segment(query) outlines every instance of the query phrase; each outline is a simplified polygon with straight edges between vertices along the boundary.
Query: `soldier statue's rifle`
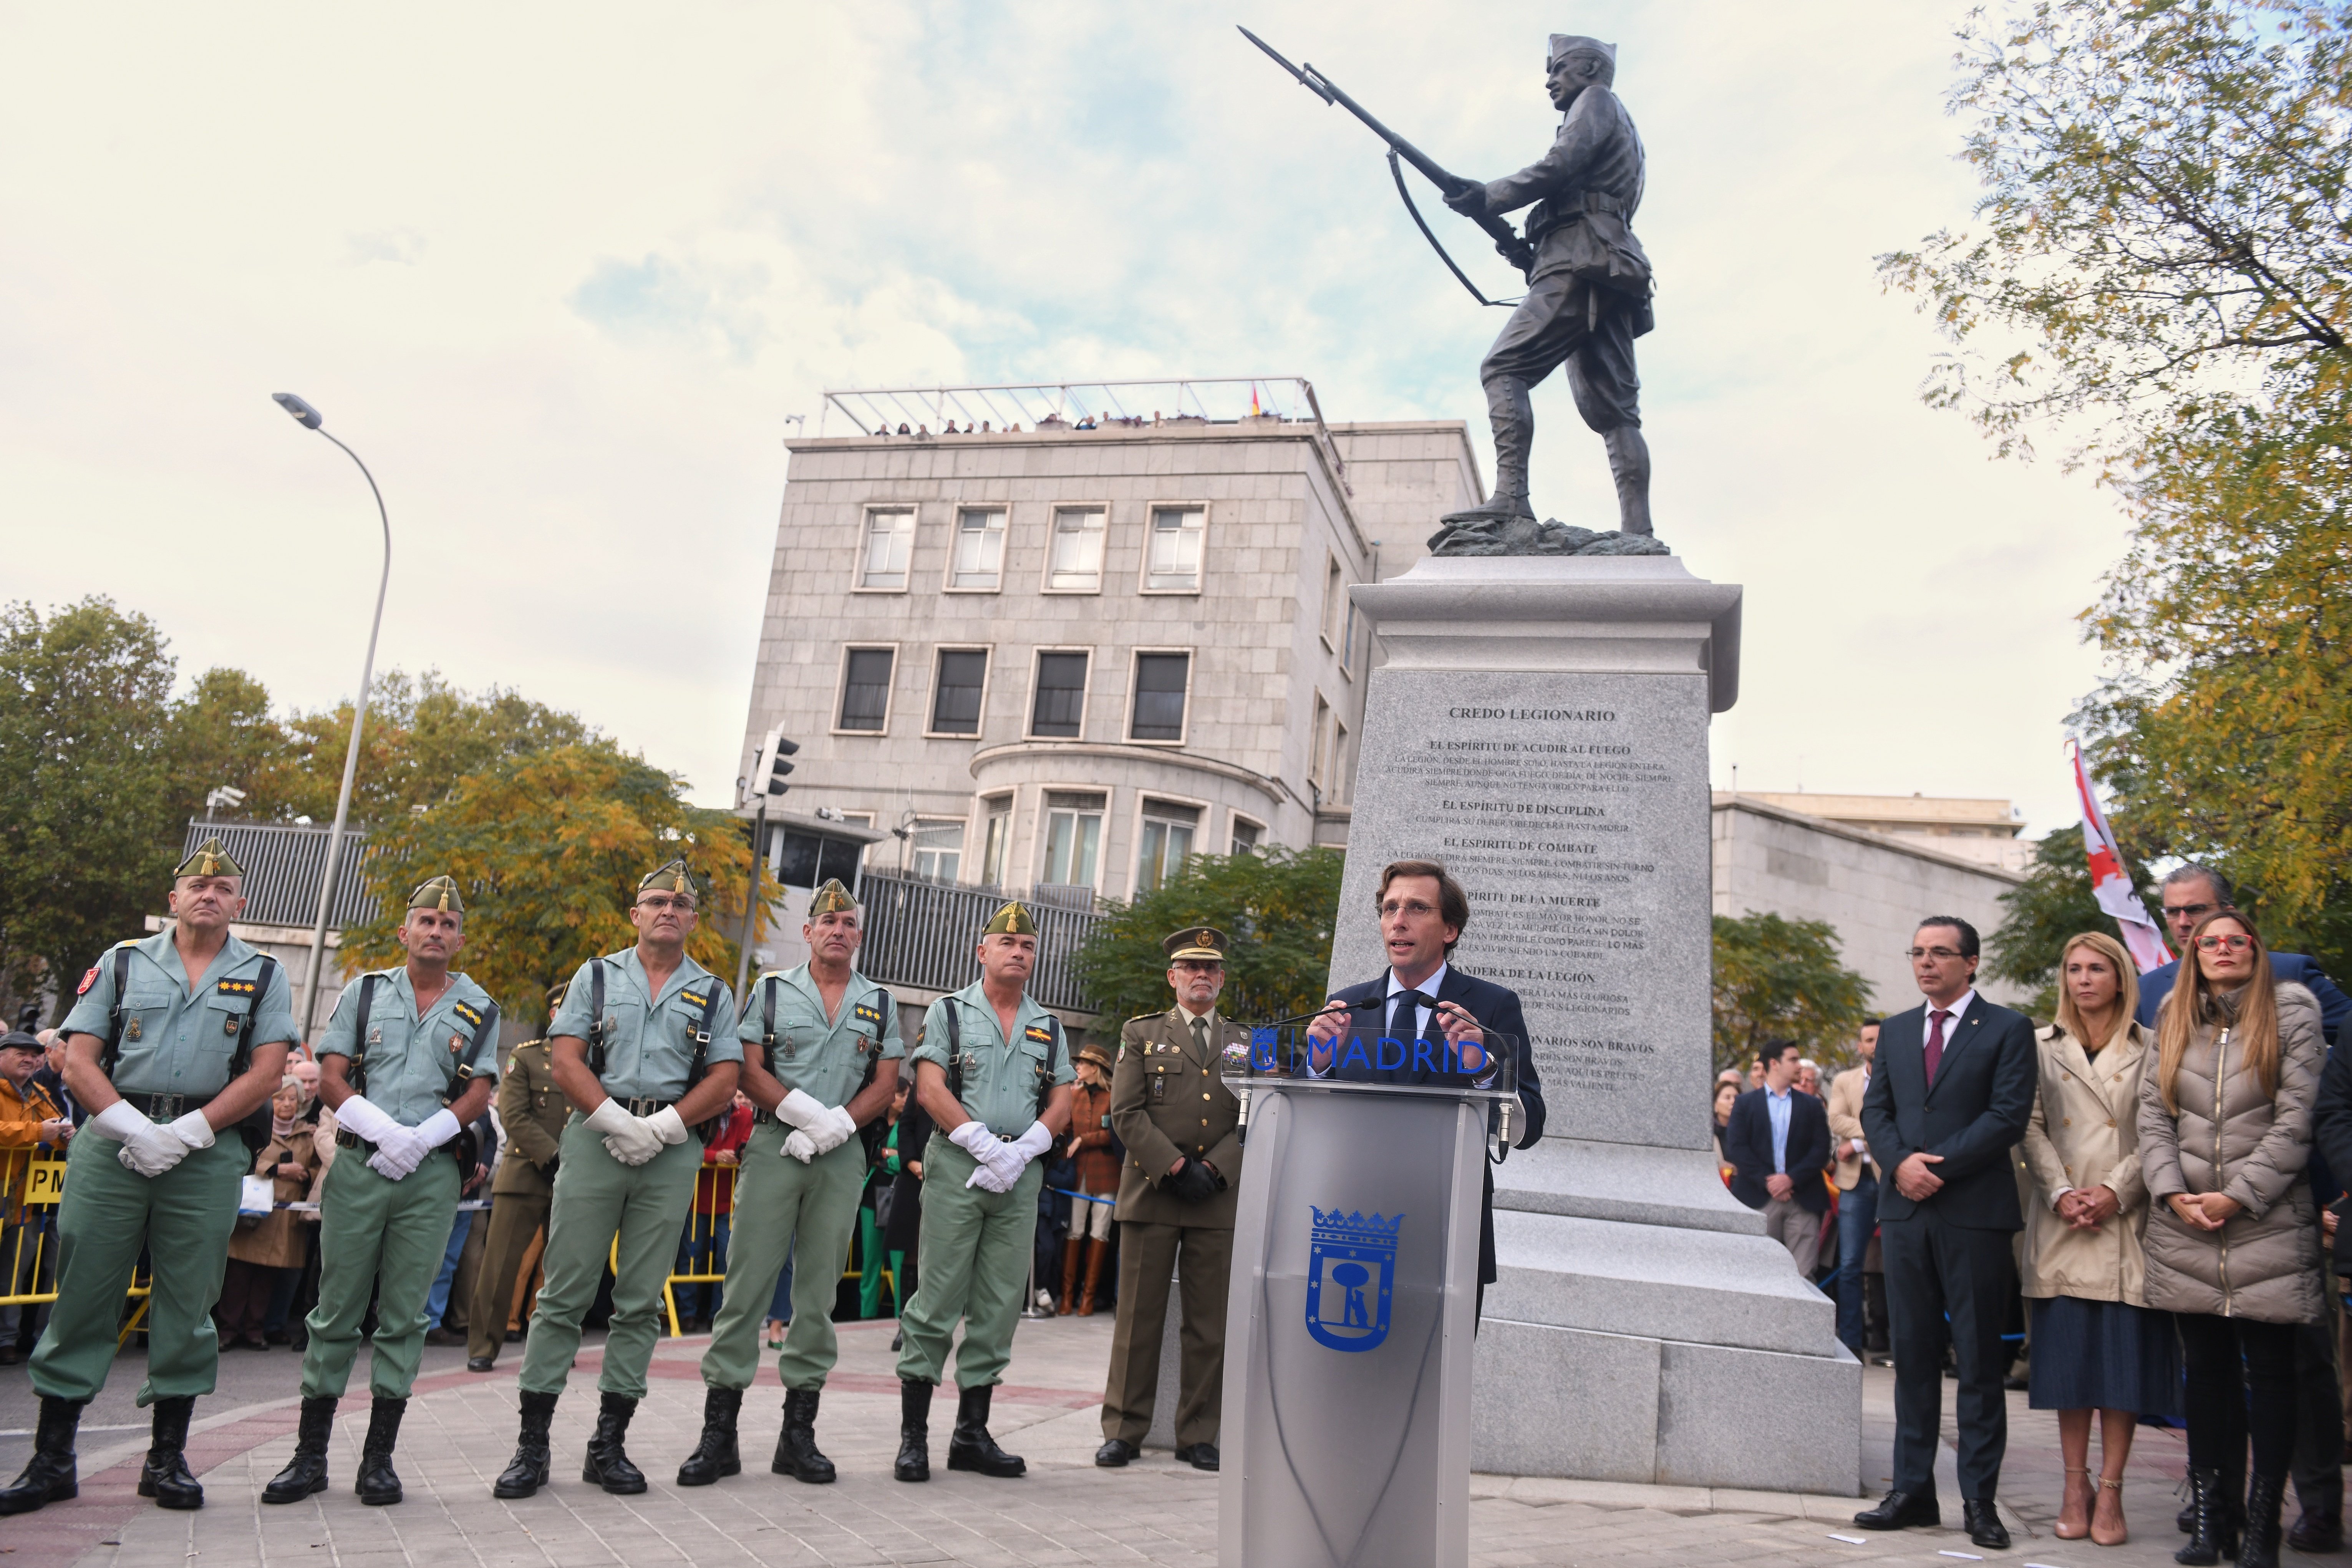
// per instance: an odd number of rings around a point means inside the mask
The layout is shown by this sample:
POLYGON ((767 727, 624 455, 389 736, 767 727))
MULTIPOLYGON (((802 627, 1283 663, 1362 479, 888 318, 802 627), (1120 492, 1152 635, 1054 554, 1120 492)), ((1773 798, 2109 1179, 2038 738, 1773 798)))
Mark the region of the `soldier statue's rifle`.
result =
MULTIPOLYGON (((1509 305, 1516 302, 1489 300, 1454 261, 1423 219, 1402 180, 1399 159, 1411 163, 1450 199, 1481 183, 1452 174, 1383 124, 1310 64, 1297 67, 1244 26, 1240 32, 1301 84, 1328 103, 1345 108, 1390 146, 1388 160, 1398 191, 1414 222, 1451 272, 1482 305, 1509 305)), ((1496 251, 1525 275, 1534 264, 1533 247, 1505 217, 1482 211, 1475 219, 1495 240, 1496 251)))

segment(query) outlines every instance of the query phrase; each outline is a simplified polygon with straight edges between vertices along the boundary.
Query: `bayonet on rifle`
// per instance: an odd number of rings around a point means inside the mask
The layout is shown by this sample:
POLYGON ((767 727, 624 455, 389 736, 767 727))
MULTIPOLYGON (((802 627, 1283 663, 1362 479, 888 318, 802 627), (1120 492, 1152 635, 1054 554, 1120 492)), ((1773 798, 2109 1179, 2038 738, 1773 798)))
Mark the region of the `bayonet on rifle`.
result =
MULTIPOLYGON (((1400 157, 1425 176, 1449 199, 1480 183, 1452 174, 1386 126, 1310 64, 1296 66, 1246 27, 1237 28, 1246 37, 1296 79, 1325 101, 1346 109, 1391 147, 1391 162, 1400 157)), ((1532 248, 1506 218, 1483 211, 1474 219, 1496 240, 1497 252, 1526 274, 1533 267, 1532 248)), ((1397 185, 1416 222, 1449 268, 1482 304, 1490 303, 1447 255, 1413 206, 1400 176, 1397 185)))

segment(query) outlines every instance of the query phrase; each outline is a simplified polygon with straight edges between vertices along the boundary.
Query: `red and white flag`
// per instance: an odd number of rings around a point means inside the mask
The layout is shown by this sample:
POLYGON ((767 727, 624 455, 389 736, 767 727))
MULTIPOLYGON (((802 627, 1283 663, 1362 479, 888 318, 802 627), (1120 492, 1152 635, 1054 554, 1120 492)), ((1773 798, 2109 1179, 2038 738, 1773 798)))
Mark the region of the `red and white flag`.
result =
POLYGON ((2119 849, 2085 770, 2079 748, 2070 742, 2077 792, 2082 809, 2082 828, 2095 896, 2101 909, 2118 922, 2124 942, 2142 974, 2174 960, 2159 926, 2149 915, 2125 871, 2119 849))

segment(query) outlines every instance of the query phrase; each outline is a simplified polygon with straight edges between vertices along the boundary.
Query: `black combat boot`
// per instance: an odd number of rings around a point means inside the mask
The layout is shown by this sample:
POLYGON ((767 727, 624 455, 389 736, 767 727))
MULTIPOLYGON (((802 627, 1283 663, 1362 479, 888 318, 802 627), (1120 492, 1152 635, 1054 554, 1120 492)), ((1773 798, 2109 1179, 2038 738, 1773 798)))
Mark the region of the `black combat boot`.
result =
POLYGON ((288 1464, 265 1487, 261 1497, 264 1503, 283 1504, 295 1502, 324 1489, 328 1484, 328 1458, 338 1395, 307 1396, 301 1401, 296 1448, 288 1464))
POLYGON ((720 1478, 738 1475, 741 1469, 738 1440, 738 1420, 744 1390, 713 1387, 706 1389, 704 1422, 698 1447, 679 1467, 676 1483, 681 1486, 709 1486, 720 1478))
POLYGON ((2283 1496, 2286 1479, 2284 1475, 2266 1475, 2258 1471, 2251 1477, 2245 1505, 2243 1539, 2238 1559, 2240 1568, 2278 1568, 2283 1496))
POLYGON ((986 1429, 993 1385, 980 1385, 961 1390, 957 1423, 950 1438, 947 1466, 951 1470, 968 1470, 999 1478, 1016 1478, 1025 1474, 1025 1460, 1003 1451, 986 1429))
POLYGON ((629 1460, 624 1449, 626 1431, 638 1402, 633 1398, 606 1391, 602 1397, 596 1426, 586 1450, 582 1479, 616 1495, 632 1495, 646 1492, 648 1485, 641 1470, 629 1460))
POLYGON ((835 1465, 817 1448, 814 1436, 814 1424, 819 1405, 820 1390, 786 1390, 782 1427, 771 1468, 773 1473, 791 1476, 806 1484, 832 1483, 837 1478, 835 1465))
POLYGON ((904 1482, 925 1482, 930 1478, 927 1442, 929 1412, 935 1384, 924 1380, 901 1379, 901 1444, 894 1464, 894 1478, 904 1482))
POLYGON ((2191 1491, 2188 1510, 2189 1541, 2174 1553, 2174 1562, 2196 1568, 2210 1568, 2226 1557, 2238 1557, 2238 1529, 2234 1510, 2221 1489, 2221 1479, 2217 1470, 2192 1467, 2186 1477, 2191 1491))
POLYGON ((373 1402, 370 1425, 363 1445, 362 1455, 354 1490, 364 1505, 376 1506, 397 1504, 403 1500, 403 1488, 392 1460, 407 1400, 377 1395, 373 1402))
POLYGON ((137 1488, 138 1495, 154 1499, 160 1508, 179 1510, 201 1510, 205 1493, 185 1462, 184 1449, 194 1401, 194 1395, 161 1397, 153 1401, 151 1445, 137 1488))
POLYGON ((494 1482, 494 1497, 508 1500, 529 1498, 549 1481, 551 1460, 550 1430, 558 1398, 557 1394, 525 1391, 520 1394, 520 1427, 517 1448, 509 1465, 494 1482))
POLYGON ((43 1396, 40 1401, 35 1447, 27 1466, 11 1485, 0 1490, 0 1516, 34 1511, 49 1502, 71 1500, 79 1495, 75 1440, 79 1415, 86 1402, 43 1396))

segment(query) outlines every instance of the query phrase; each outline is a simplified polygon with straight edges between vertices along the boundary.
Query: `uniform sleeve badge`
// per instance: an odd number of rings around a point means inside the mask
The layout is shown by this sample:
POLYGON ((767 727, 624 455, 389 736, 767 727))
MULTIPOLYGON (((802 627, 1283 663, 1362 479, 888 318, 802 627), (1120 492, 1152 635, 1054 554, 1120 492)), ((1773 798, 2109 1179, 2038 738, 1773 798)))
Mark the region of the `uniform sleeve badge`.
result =
POLYGON ((92 964, 81 978, 75 992, 78 996, 86 994, 96 981, 100 973, 100 965, 92 964))

